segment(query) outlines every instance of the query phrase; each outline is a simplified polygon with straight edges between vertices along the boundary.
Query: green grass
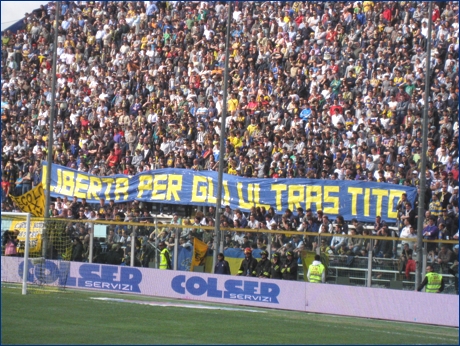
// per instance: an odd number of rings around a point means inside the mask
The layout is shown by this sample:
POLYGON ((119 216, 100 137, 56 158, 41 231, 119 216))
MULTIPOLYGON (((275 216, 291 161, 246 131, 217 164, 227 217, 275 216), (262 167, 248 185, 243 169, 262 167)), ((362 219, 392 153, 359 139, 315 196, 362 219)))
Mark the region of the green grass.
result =
POLYGON ((258 310, 259 312, 195 309, 141 305, 112 301, 93 300, 92 297, 107 297, 120 299, 197 304, 210 306, 235 307, 227 305, 208 304, 140 296, 71 290, 46 294, 30 294, 23 297, 19 286, 4 285, 2 289, 2 344, 201 344, 459 344, 458 328, 451 328, 314 314, 266 309, 238 307, 244 310, 258 310))

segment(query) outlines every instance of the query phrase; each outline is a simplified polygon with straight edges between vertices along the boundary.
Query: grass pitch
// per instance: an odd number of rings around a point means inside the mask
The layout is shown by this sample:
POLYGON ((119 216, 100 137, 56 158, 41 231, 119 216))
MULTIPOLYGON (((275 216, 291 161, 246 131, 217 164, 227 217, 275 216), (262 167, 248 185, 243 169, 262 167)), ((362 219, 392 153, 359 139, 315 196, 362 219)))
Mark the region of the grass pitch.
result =
POLYGON ((458 328, 452 328, 314 314, 248 307, 213 304, 120 294, 70 290, 45 294, 30 294, 22 297, 20 286, 10 285, 2 285, 2 344, 459 344, 458 328), (176 305, 189 305, 189 308, 176 305))

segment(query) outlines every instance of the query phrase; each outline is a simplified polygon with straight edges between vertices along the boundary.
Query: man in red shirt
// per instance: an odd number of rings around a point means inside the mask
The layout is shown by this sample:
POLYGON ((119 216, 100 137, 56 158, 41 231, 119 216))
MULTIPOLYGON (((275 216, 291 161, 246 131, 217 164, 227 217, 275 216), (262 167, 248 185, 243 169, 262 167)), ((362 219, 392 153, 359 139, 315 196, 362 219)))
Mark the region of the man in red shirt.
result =
POLYGON ((337 109, 339 112, 339 114, 343 114, 343 107, 338 104, 338 100, 336 99, 334 99, 333 104, 329 109, 330 116, 335 115, 335 110, 337 109))
POLYGON ((252 95, 251 98, 250 102, 249 102, 247 107, 249 111, 249 114, 253 115, 258 108, 259 105, 257 101, 256 100, 256 96, 254 95, 252 95))
POLYGON ((392 16, 391 10, 388 6, 388 5, 385 4, 384 6, 384 10, 382 14, 383 18, 389 23, 387 24, 390 24, 392 16))
POLYGON ((406 264, 405 272, 405 276, 407 280, 409 280, 410 274, 411 272, 415 272, 416 270, 416 261, 412 259, 412 255, 409 255, 408 258, 408 260, 406 264))
POLYGON ((117 143, 115 143, 114 146, 114 154, 117 158, 117 164, 121 161, 122 157, 122 151, 119 144, 117 143))

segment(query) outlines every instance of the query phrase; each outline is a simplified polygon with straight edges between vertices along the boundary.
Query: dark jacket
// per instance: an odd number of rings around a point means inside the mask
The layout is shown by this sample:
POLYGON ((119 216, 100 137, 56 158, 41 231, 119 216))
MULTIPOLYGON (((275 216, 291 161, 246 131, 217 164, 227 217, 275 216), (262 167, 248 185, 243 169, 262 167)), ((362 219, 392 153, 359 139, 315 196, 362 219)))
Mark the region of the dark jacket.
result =
POLYGON ((120 265, 122 262, 122 257, 118 251, 114 250, 111 250, 107 253, 106 258, 106 263, 109 264, 116 265, 120 265))
POLYGON ((238 271, 238 275, 243 276, 252 276, 252 277, 256 276, 256 274, 257 260, 251 256, 250 257, 243 259, 241 263, 240 267, 238 271))
POLYGON ((257 263, 256 270, 256 276, 259 277, 264 277, 268 278, 270 277, 271 263, 269 259, 262 260, 262 259, 257 263))
POLYGON ((282 274, 283 280, 297 280, 297 273, 298 267, 297 260, 293 258, 290 262, 287 258, 286 260, 282 266, 281 272, 282 274))
POLYGON ((389 240, 379 239, 377 244, 376 247, 376 257, 380 257, 391 258, 393 255, 393 241, 389 240))
POLYGON ((79 243, 75 244, 72 250, 72 261, 76 261, 81 262, 83 261, 83 253, 84 251, 83 246, 81 242, 77 242, 79 243))
POLYGON ((270 273, 270 277, 273 279, 282 279, 281 267, 281 263, 279 260, 275 263, 271 263, 270 273))
POLYGON ((230 269, 228 261, 227 261, 223 259, 217 262, 214 269, 214 274, 217 274, 230 275, 230 269))

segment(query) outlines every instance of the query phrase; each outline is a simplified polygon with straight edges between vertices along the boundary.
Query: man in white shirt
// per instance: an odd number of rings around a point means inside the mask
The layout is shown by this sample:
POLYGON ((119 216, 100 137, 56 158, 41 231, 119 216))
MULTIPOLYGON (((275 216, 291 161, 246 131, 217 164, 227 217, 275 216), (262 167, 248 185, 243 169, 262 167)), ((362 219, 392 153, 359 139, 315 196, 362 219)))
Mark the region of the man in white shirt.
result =
POLYGON ((254 215, 252 213, 250 216, 250 219, 248 223, 248 227, 252 229, 258 229, 259 227, 259 222, 256 220, 254 215))
POLYGON ((241 245, 243 244, 244 240, 244 236, 243 232, 235 232, 235 233, 232 240, 235 242, 236 242, 241 245))
MULTIPOLYGON (((417 236, 413 227, 414 226, 410 226, 409 219, 404 219, 404 226, 400 233, 400 239, 416 238, 417 236)), ((401 244, 403 247, 406 242, 409 246, 409 248, 413 250, 415 242, 401 240, 401 244)))
POLYGON ((160 146, 160 148, 164 153, 165 157, 166 156, 170 153, 171 149, 171 142, 169 137, 163 137, 163 141, 160 146))
POLYGON ((345 125, 345 121, 342 114, 339 114, 339 110, 337 109, 335 109, 334 113, 331 118, 332 124, 333 122, 334 127, 337 127, 338 122, 339 123, 343 123, 341 124, 345 125))
POLYGON ((274 220, 273 219, 271 215, 266 215, 265 218, 266 228, 270 230, 272 230, 276 229, 276 221, 274 220))
POLYGON ((323 229, 323 226, 325 226, 325 228, 328 233, 332 233, 333 232, 333 228, 332 223, 330 223, 327 215, 323 215, 322 220, 323 222, 320 227, 320 234, 323 229))
POLYGON ((147 119, 147 122, 151 124, 156 124, 156 123, 158 120, 158 114, 151 109, 149 112, 147 119))

